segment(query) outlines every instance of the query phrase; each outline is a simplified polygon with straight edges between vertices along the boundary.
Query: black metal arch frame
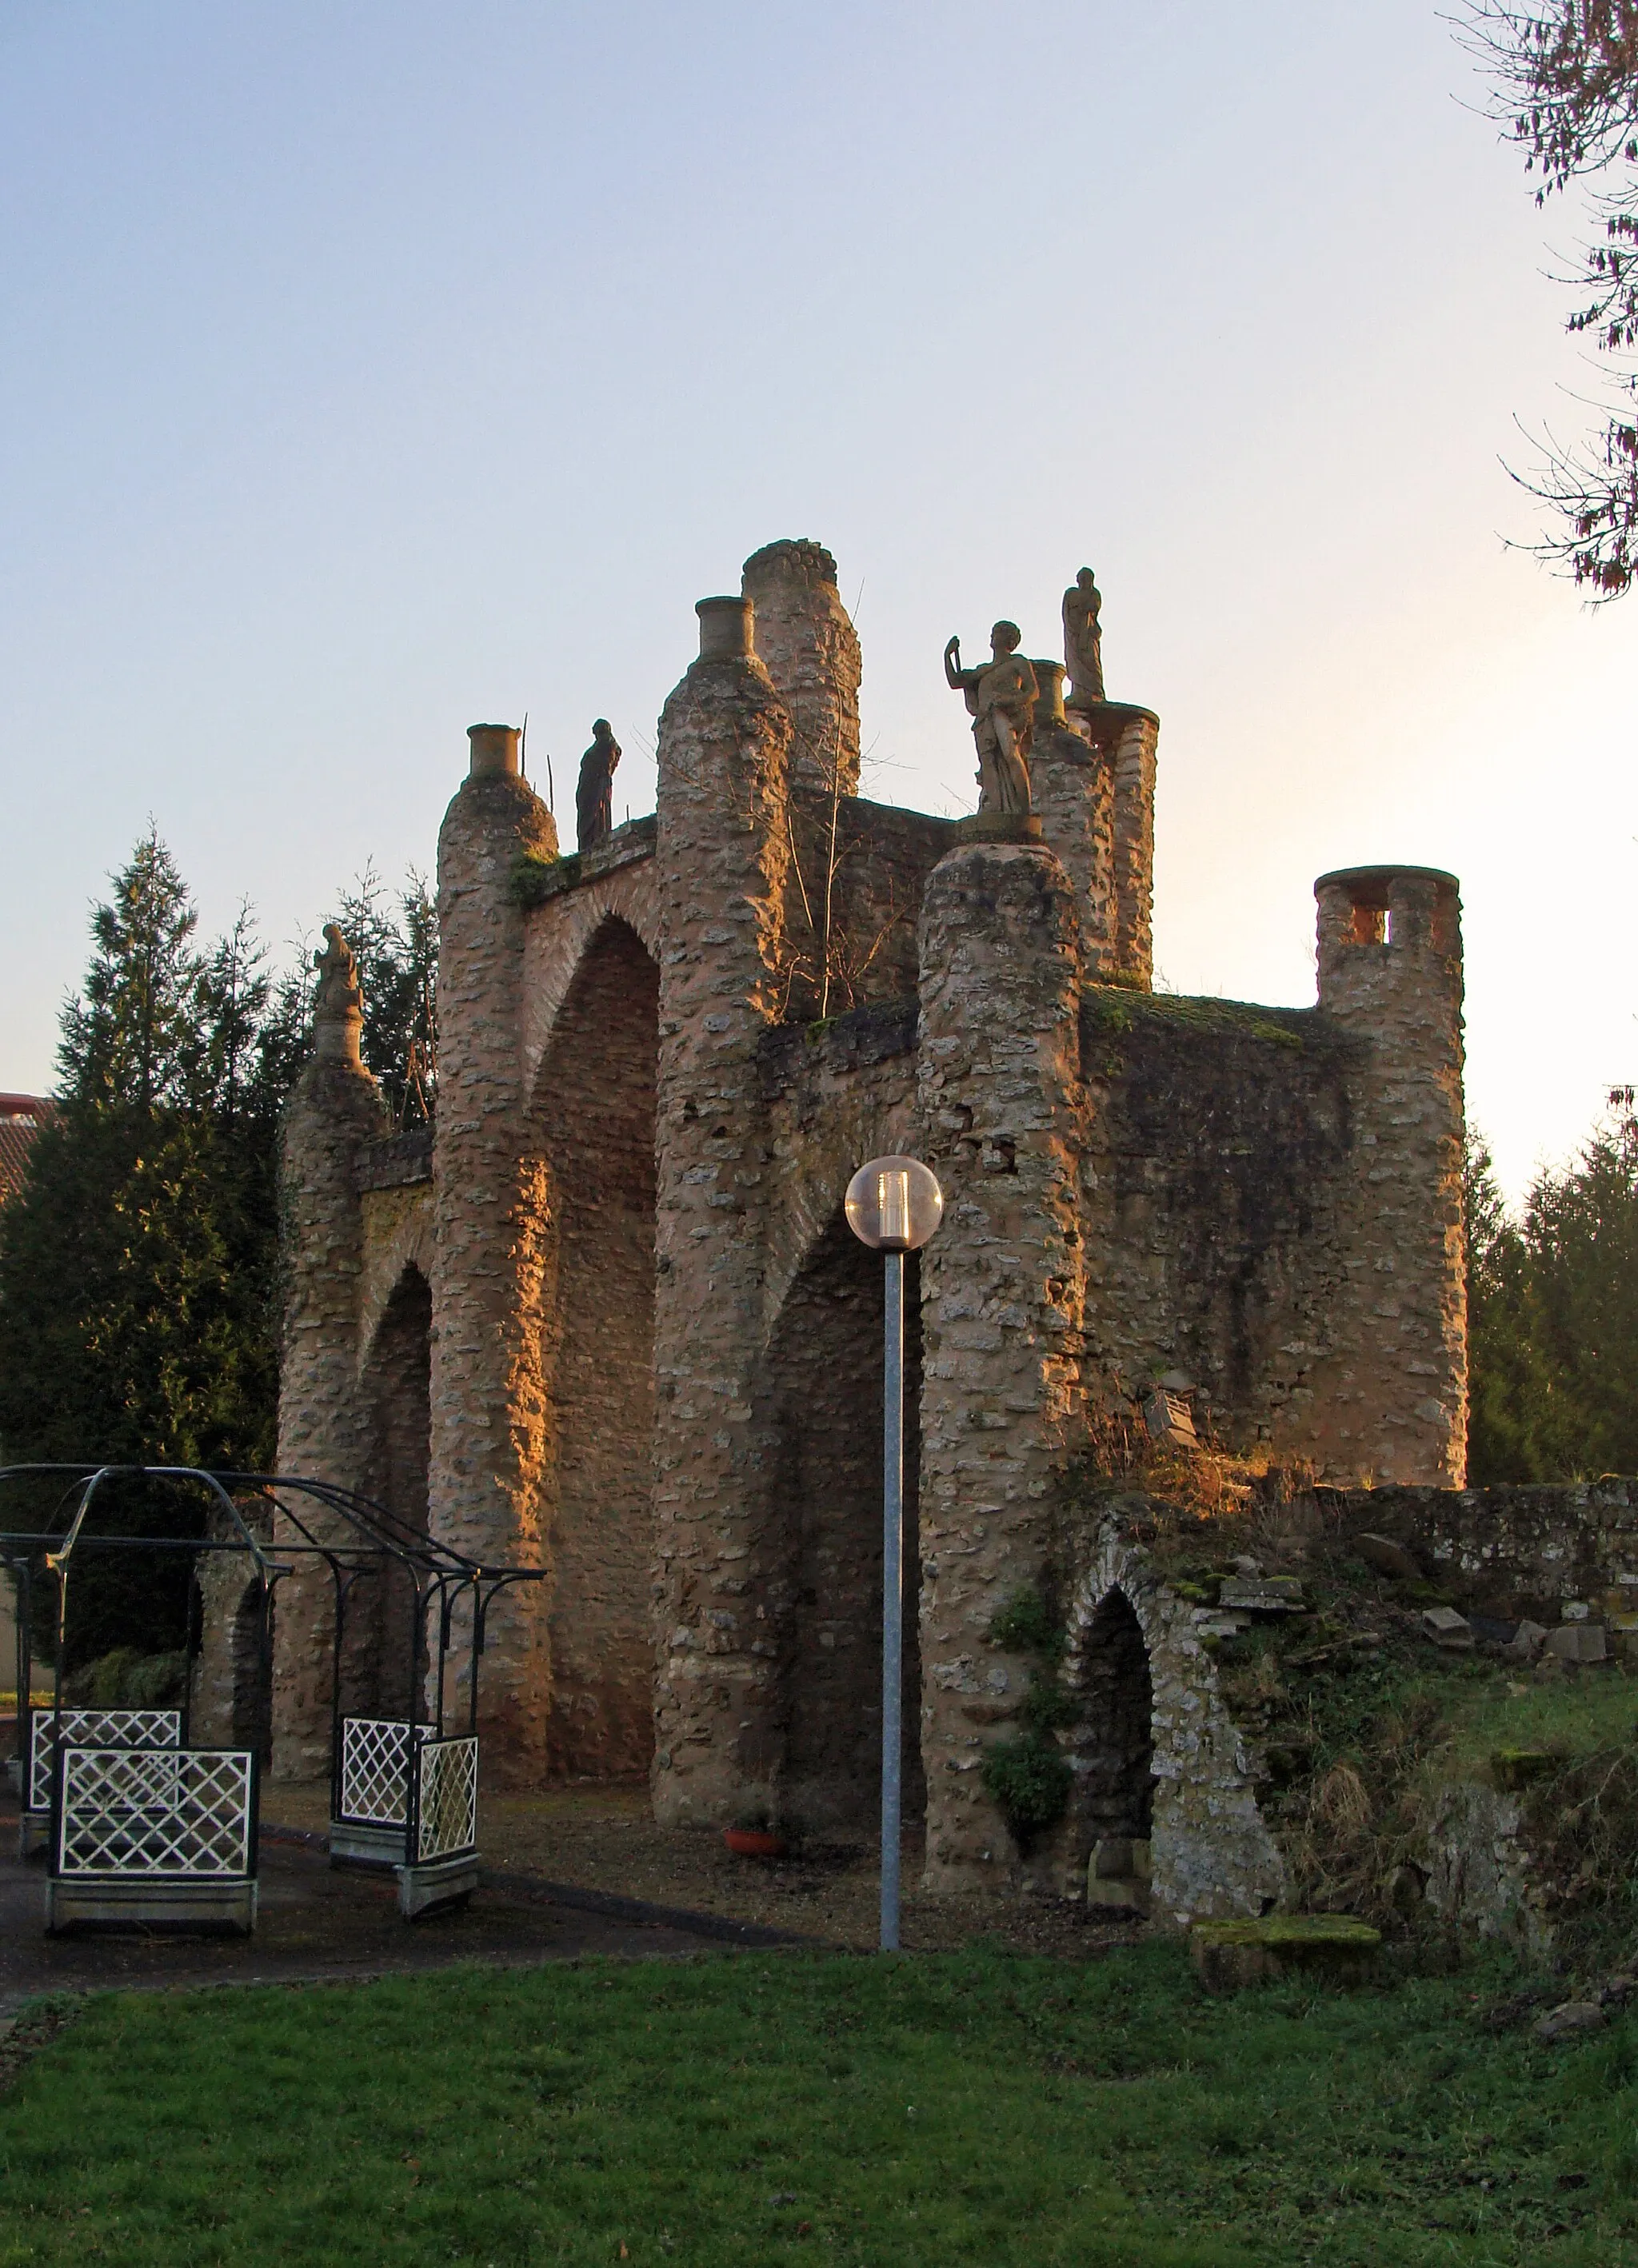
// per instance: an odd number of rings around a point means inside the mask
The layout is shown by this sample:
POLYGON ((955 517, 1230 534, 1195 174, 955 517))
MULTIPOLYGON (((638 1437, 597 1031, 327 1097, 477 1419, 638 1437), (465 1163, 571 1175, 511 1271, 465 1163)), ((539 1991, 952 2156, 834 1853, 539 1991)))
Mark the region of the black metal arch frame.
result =
MULTIPOLYGON (((476 1732, 479 1667, 491 1606, 503 1589, 542 1578, 544 1570, 483 1564, 420 1531, 395 1512, 360 1493, 309 1478, 180 1467, 88 1464, 19 1464, 0 1468, 0 1561, 14 1580, 19 1754, 30 1755, 35 1583, 55 1579, 54 1721, 61 1730, 70 1577, 77 1555, 127 1550, 185 1552, 194 1558, 229 1551, 249 1558, 259 1589, 258 1638, 262 1689, 271 1694, 272 1609, 276 1587, 303 1563, 323 1565, 332 1583, 331 1768, 333 1782, 340 1771, 344 1648, 351 1594, 361 1580, 400 1568, 407 1577, 412 1602, 404 1634, 409 1673, 408 1719, 443 1735, 446 1684, 452 1655, 463 1650, 469 1657, 467 1731, 476 1732), (100 1533, 88 1525, 94 1502, 113 1483, 134 1481, 201 1490, 226 1519, 227 1536, 100 1533), (11 1484, 58 1482, 62 1491, 44 1528, 23 1529, 4 1524, 6 1493, 11 1484), (246 1502, 264 1504, 286 1524, 265 1546, 249 1528, 240 1507, 246 1502), (469 1593, 473 1612, 464 1649, 455 1646, 455 1607, 469 1593), (343 1539, 316 1532, 322 1513, 341 1523, 343 1539), (430 1685, 431 1718, 421 1716, 430 1685), (436 1643, 428 1629, 436 1609, 436 1643)), ((192 1614, 188 1626, 189 1663, 196 1653, 192 1614)))

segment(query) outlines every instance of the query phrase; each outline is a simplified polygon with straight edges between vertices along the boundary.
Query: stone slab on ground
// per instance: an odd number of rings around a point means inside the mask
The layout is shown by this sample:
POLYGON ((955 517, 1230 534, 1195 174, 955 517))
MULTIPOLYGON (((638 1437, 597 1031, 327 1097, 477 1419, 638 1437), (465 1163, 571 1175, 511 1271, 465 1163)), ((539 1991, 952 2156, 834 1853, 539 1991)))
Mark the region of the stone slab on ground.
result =
POLYGON ((1228 1992, 1296 1975, 1332 1984, 1357 1983, 1372 1970, 1381 1942, 1380 1931, 1347 1917, 1273 1915, 1258 1919, 1205 1921, 1195 1924, 1190 1936, 1193 1964, 1209 1992, 1228 1992))

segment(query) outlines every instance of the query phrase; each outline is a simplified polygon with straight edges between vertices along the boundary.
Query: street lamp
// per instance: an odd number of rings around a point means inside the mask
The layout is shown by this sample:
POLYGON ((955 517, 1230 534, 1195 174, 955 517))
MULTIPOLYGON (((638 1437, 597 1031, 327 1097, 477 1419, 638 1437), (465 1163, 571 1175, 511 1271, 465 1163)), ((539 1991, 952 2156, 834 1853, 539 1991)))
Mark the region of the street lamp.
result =
POLYGON ((884 1255, 883 1502, 881 1908, 880 1944, 883 1950, 898 1949, 899 1936, 902 1773, 904 1326, 904 1255, 926 1243, 942 1219, 943 1198, 937 1179, 926 1166, 909 1157, 892 1155, 871 1160, 853 1175, 844 1202, 849 1226, 862 1243, 884 1255))

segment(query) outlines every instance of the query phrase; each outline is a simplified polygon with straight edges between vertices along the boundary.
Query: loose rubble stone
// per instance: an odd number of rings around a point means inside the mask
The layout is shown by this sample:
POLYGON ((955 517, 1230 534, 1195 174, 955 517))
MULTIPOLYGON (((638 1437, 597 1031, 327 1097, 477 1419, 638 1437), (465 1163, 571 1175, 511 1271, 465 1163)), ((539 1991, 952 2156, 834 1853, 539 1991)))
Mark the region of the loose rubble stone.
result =
POLYGON ((1532 2028, 1535 2038, 1550 2043, 1565 2036, 1601 2029, 1607 2020, 1603 2008, 1594 2002, 1569 2000, 1547 2013, 1532 2028))
POLYGON ((1472 1629, 1465 1617, 1453 1609, 1441 1606, 1425 1609, 1420 1616, 1420 1624, 1424 1633, 1442 1646, 1452 1650, 1470 1650, 1474 1643, 1472 1629))
POLYGON ((1545 1650, 1563 1662, 1597 1663, 1607 1660, 1608 1653, 1605 1631, 1601 1624, 1568 1624, 1546 1635, 1545 1650))
POLYGON ((1546 1625, 1526 1618, 1519 1623, 1513 1637, 1502 1649, 1507 1655, 1520 1661, 1531 1661, 1537 1657, 1548 1634, 1546 1625))
POLYGON ((1352 1545, 1358 1557, 1374 1569, 1395 1580, 1418 1580, 1424 1572, 1409 1550, 1392 1539, 1364 1530, 1352 1539, 1352 1545))
POLYGON ((1262 1577, 1251 1579, 1224 1579, 1219 1587, 1219 1605, 1222 1609, 1251 1613, 1281 1614, 1302 1610, 1303 1603, 1302 1585, 1297 1578, 1262 1577))

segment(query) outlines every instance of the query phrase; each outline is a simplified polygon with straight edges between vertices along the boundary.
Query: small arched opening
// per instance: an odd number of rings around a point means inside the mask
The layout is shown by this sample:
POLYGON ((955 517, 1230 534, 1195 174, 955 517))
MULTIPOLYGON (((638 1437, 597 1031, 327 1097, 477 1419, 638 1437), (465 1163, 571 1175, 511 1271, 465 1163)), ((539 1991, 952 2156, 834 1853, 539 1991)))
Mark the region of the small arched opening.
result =
MULTIPOLYGON (((882 1558, 882 1385, 883 1274, 881 1256, 861 1246, 838 1216, 793 1283, 771 1345, 771 1382, 780 1432, 774 1506, 783 1562, 781 1805, 809 1831, 849 1835, 873 1831, 880 1808, 882 1558)), ((905 1270, 904 1610, 904 1814, 907 1830, 919 1830, 926 1801, 920 1749, 918 1501, 921 1362, 919 1271, 913 1255, 905 1270)))
MULTIPOLYGON (((427 1531, 430 1445, 430 1372, 432 1302, 429 1281, 418 1266, 406 1265, 387 1303, 366 1361, 363 1388, 370 1432, 365 1494, 387 1508, 420 1536, 427 1531)), ((348 1689, 379 1695, 379 1705, 389 1714, 410 1715, 411 1667, 404 1635, 413 1613, 413 1580, 397 1565, 385 1562, 358 1580, 348 1600, 343 1665, 348 1689)))
POLYGON ((1080 1651, 1078 1685, 1082 1711, 1074 1748, 1069 1860, 1074 1873, 1088 1868, 1088 1891, 1091 1903, 1140 1910, 1146 1903, 1154 1793, 1153 1686, 1147 1644, 1138 1616, 1125 1592, 1117 1586, 1105 1594, 1086 1630, 1080 1651))
POLYGON ((272 1664, 276 1595, 257 1582, 245 1587, 232 1619, 228 1642, 231 1681, 231 1747, 253 1749, 265 1764, 270 1762, 272 1740, 272 1664))

